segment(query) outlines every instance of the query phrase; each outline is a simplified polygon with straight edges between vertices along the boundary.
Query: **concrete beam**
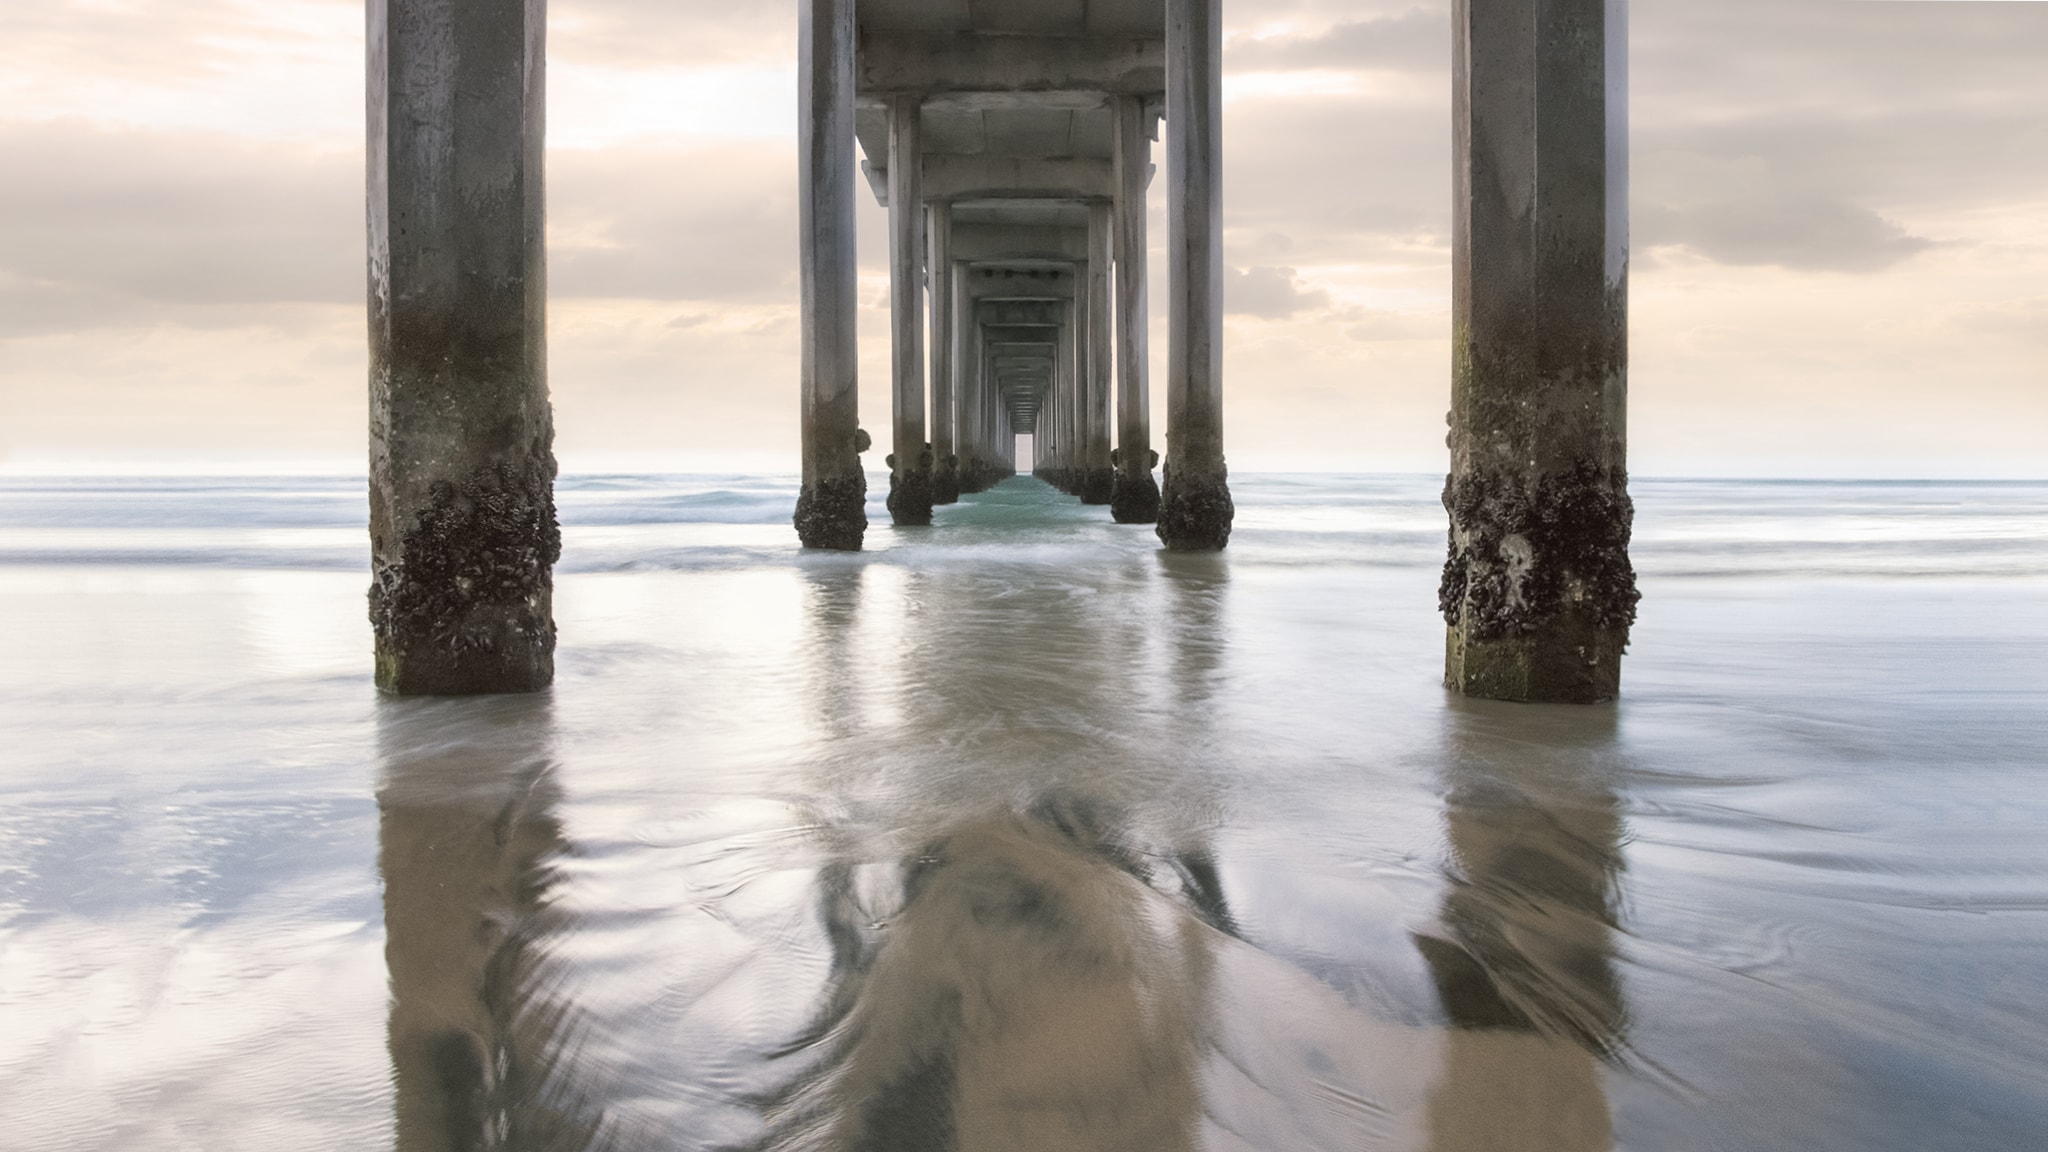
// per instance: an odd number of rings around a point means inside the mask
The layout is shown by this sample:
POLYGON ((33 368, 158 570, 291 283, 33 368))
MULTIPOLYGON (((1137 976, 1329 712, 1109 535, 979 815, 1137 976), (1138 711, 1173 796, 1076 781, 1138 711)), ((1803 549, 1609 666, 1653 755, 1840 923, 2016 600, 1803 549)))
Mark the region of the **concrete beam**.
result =
POLYGON ((970 266, 968 281, 968 297, 977 302, 988 299, 1033 299, 1052 300, 1073 298, 1077 287, 1077 278, 1071 266, 1023 268, 982 265, 970 266))
MULTIPOLYGON (((1107 160, 1084 157, 1049 157, 986 155, 925 155, 923 162, 923 195, 932 199, 1002 198, 1007 199, 1075 199, 1108 198, 1113 191, 1111 165, 1107 160)), ((887 207, 891 193, 888 169, 890 161, 865 160, 861 166, 879 203, 887 207)))
POLYGON ((988 326, 1033 326, 1055 328, 1062 324, 1060 303, 1056 300, 983 299, 975 305, 975 316, 979 322, 988 326))
POLYGON ((953 228, 951 256, 955 259, 973 262, 1028 261, 1069 264, 1085 261, 1088 255, 1086 230, 1073 228, 963 224, 953 228))
POLYGON ((561 548, 553 496, 552 418, 546 380, 542 158, 546 0, 370 0, 368 8, 369 452, 369 504, 373 583, 369 593, 377 686, 392 693, 432 695, 538 691, 553 678, 552 568, 561 548))
POLYGON ((1627 157, 1626 0, 1457 0, 1454 10, 1454 370, 1450 426, 1451 467, 1444 498, 1451 520, 1451 542, 1439 598, 1447 622, 1446 685, 1470 696, 1529 701, 1593 702, 1613 698, 1638 596, 1628 550, 1633 509, 1626 490, 1627 157))
POLYGON ((1100 36, 1088 37, 973 33, 870 32, 861 37, 859 86, 862 93, 926 95, 959 92, 1080 92, 1152 95, 1164 90, 1164 44, 1153 38, 1100 36))
POLYGON ((1168 450, 1157 532, 1164 545, 1174 550, 1215 551, 1227 546, 1234 515, 1224 460, 1222 406, 1223 326, 1222 119, 1221 0, 1166 0, 1168 63, 1167 113, 1169 321, 1167 397, 1168 450))

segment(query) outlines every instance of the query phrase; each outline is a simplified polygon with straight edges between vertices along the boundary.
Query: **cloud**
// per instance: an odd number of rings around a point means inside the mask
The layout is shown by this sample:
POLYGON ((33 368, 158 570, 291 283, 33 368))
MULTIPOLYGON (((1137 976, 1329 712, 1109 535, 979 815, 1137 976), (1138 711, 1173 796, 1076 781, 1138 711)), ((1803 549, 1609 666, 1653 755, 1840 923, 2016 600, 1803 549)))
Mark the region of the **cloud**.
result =
POLYGON ((1909 234, 1902 226, 1865 207, 1837 199, 1775 197, 1748 199, 1717 199, 1679 206, 1637 205, 1631 240, 1642 249, 1677 244, 1711 260, 1728 265, 1774 265, 1790 269, 1851 273, 1880 272, 1937 245, 1936 241, 1909 234))
MULTIPOLYGON (((1938 370, 2038 387, 2043 312, 2035 294, 2048 275, 2040 190, 2048 187, 2048 4, 1847 4, 1832 0, 1635 0, 1632 6, 1632 169, 1644 450, 1689 396, 1733 422, 1777 429, 1726 398, 1726 388, 1795 366, 1814 394, 1869 376, 1908 381, 1938 370)), ((44 437, 107 438, 102 422, 128 420, 141 442, 214 390, 252 396, 284 377, 347 405, 360 403, 363 293, 362 7, 353 0, 66 0, 18 7, 0 58, 0 327, 0 389, 21 416, 7 434, 22 452, 44 437), (71 427, 12 398, 64 396, 71 427)), ((795 302, 794 8, 723 0, 551 0, 550 270, 557 386, 567 435, 591 446, 683 437, 689 411, 716 402, 755 404, 718 433, 787 448, 795 302), (647 420, 651 396, 673 397, 674 419, 647 420)), ((1370 375, 1376 403, 1408 405, 1421 421, 1401 436, 1432 444, 1445 378, 1451 207, 1450 0, 1268 0, 1226 6, 1225 198, 1235 374, 1254 379, 1285 362, 1324 382, 1317 406, 1370 375)), ((885 215, 864 196, 860 210, 865 400, 886 405, 885 215)), ((1233 390, 1236 449, 1257 450, 1249 429, 1291 444, 1308 412, 1247 387, 1233 390)), ((278 403, 251 441, 286 443, 298 403, 278 403)), ((1155 276, 1168 228, 1155 211, 1155 276)))
POLYGON ((1354 341, 1373 342, 1446 339, 1450 332, 1450 317, 1442 313, 1422 314, 1348 306, 1339 313, 1345 335, 1354 341))
POLYGON ((361 302, 364 290, 362 161, 359 154, 267 145, 212 134, 101 130, 75 124, 0 128, 0 153, 9 157, 9 179, 0 182, 0 290, 11 304, 0 317, 0 332, 59 331, 141 321, 222 306, 361 302))
POLYGON ((601 63, 611 68, 658 69, 771 61, 793 67, 796 59, 796 6, 776 3, 736 3, 731 0, 555 0, 550 6, 549 53, 584 62, 601 63))
MULTIPOLYGON (((219 134, 99 130, 76 124, 0 128, 0 152, 9 158, 9 179, 0 183, 0 337, 169 321, 202 325, 244 322, 249 308, 294 304, 360 305, 365 295, 364 178, 360 153, 290 147, 219 134)), ((550 154, 550 290, 556 297, 617 297, 744 302, 795 295, 795 157, 775 145, 738 143, 686 151, 614 150, 550 154)))
POLYGON ((1425 6, 1396 14, 1340 23, 1317 32, 1235 38, 1227 44, 1225 54, 1226 67, 1238 71, 1310 69, 1413 71, 1447 71, 1451 56, 1451 27, 1447 8, 1425 6))
POLYGON ((1284 319, 1308 310, 1327 307, 1330 302, 1328 292, 1306 286, 1292 267, 1254 266, 1246 269, 1226 268, 1224 286, 1227 313, 1270 319, 1284 319))
POLYGON ((1228 226, 1236 233, 1280 232, 1290 236, 1302 264, 1371 259, 1391 246, 1406 246, 1419 231, 1448 235, 1451 216, 1451 148, 1448 89, 1437 109, 1388 108, 1365 96, 1334 96, 1314 100, 1260 101, 1235 106, 1226 122, 1225 199, 1228 226))
POLYGON ((342 145, 361 130, 363 102, 363 5, 345 0, 74 0, 11 6, 0 66, 0 122, 79 122, 170 130, 225 132, 299 142, 315 138, 342 145))
POLYGON ((566 151, 550 155, 550 292, 557 297, 623 297, 680 300, 721 300, 734 303, 795 300, 797 246, 796 159, 791 148, 750 143, 671 152, 642 150, 566 151))
POLYGON ((1948 310, 1942 317, 1943 324, 1951 330, 1970 336, 1986 334, 2013 337, 2032 344, 2048 344, 2048 295, 2022 299, 1961 305, 1948 310))

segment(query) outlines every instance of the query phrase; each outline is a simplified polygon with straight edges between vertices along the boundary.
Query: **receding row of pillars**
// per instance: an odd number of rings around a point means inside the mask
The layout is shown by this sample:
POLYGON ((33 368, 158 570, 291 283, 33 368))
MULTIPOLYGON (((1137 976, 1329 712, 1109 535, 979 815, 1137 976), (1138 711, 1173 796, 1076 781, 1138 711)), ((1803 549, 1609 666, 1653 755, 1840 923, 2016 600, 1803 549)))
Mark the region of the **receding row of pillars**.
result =
MULTIPOLYGON (((552 419, 546 384, 542 183, 546 0, 368 0, 371 615, 379 687, 409 695, 538 690, 553 678, 552 567, 561 549, 553 499, 552 419)), ((1452 530, 1439 603, 1447 621, 1446 684, 1470 695, 1533 700, 1611 699, 1636 606, 1625 461, 1627 308, 1626 0, 1454 0, 1454 361, 1447 505, 1452 530)), ((1109 503, 1121 519, 1154 520, 1169 547, 1222 548, 1233 517, 1223 457, 1220 0, 1162 0, 1166 16, 1167 460, 1155 498, 1148 422, 1144 188, 1150 159, 1142 107, 1117 99, 1113 200, 1089 205, 1088 251, 1054 357, 1074 378, 1033 410, 1041 451, 1096 486, 1113 424, 1109 503)), ((855 112, 855 0, 799 0, 802 480, 794 521, 806 547, 858 550, 867 524, 856 389, 855 112)), ((987 384, 989 365, 959 348, 976 330, 958 271, 932 307, 945 347, 926 349, 919 267, 955 268, 943 226, 925 218, 917 163, 892 163, 893 507, 910 520, 983 475, 1014 470, 1014 411, 987 384), (924 366, 930 353, 932 398, 951 417, 925 428, 924 366)), ((914 99, 892 118, 891 149, 916 154, 914 99)))
MULTIPOLYGON (((1221 0, 1168 0, 1166 134, 1169 157, 1168 455, 1163 488, 1157 481, 1150 425, 1146 194, 1151 168, 1148 112, 1139 96, 1113 96, 1115 197, 1088 202, 1087 258, 1068 268, 1082 283, 1065 285, 1066 315, 1054 328, 1042 403, 1030 404, 1032 428, 1015 427, 1024 410, 1000 402, 1010 383, 973 352, 979 323, 965 308, 977 269, 951 258, 952 207, 946 200, 927 201, 922 185, 922 99, 913 93, 889 99, 887 160, 892 334, 888 509, 895 525, 930 525, 934 508, 1013 473, 1014 435, 1033 433, 1037 473, 1088 503, 1106 503, 1117 522, 1151 524, 1169 549, 1216 551, 1227 544, 1234 515, 1222 448, 1221 0)), ((855 295, 853 123, 855 31, 852 0, 804 0, 800 22, 804 480, 794 521, 805 547, 855 551, 866 535, 865 476, 858 455, 869 443, 859 425, 855 371, 855 295)))

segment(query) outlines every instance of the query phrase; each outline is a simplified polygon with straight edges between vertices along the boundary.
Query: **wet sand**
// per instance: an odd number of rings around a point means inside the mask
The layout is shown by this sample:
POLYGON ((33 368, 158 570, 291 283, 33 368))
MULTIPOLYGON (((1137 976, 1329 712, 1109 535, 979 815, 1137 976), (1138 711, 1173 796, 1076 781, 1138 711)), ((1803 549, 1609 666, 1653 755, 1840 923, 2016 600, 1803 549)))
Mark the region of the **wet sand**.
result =
MULTIPOLYGON (((558 595, 562 679, 549 696, 451 701, 380 700, 369 687, 359 572, 250 558, 324 543, 208 539, 96 559, 13 524, 16 547, 73 551, 0 564, 12 654, 0 676, 0 1015, 0 1148, 1233 1149, 2033 1149, 2048 1126, 2048 879, 2048 581, 2029 568, 2048 519, 2009 491, 1991 545, 1901 532, 1893 497, 1849 490, 1786 512, 1784 488, 1644 490, 1644 605, 1618 705, 1558 708, 1469 703, 1442 692, 1426 486, 1247 484, 1239 535, 1224 557, 1174 555, 1025 479, 941 513, 936 530, 871 530, 881 547, 859 557, 783 555, 779 527, 677 497, 658 514, 575 527, 558 595)), ((338 530, 285 514, 273 534, 338 530)))

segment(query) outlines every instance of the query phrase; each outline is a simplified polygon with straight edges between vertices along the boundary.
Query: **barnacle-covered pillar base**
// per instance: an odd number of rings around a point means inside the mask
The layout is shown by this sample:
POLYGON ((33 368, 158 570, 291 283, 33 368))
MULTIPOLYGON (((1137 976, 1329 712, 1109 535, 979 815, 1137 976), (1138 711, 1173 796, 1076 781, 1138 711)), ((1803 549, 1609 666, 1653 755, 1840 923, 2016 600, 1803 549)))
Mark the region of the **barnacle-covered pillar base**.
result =
POLYGON ((552 419, 545 374, 545 297, 542 168, 545 1, 373 0, 369 7, 368 187, 370 356, 369 504, 373 575, 370 597, 377 685, 405 696, 536 692, 552 682, 555 629, 551 615, 551 574, 560 549, 553 497, 552 419))
POLYGON ((798 9, 799 75, 799 242, 802 481, 793 520, 802 546, 810 549, 860 551, 867 525, 865 509, 866 480, 860 457, 872 441, 858 425, 854 117, 855 6, 851 0, 803 0, 798 9))
POLYGON ((1556 0, 1534 5, 1495 0, 1456 0, 1454 8, 1454 371, 1450 429, 1451 469, 1444 495, 1451 531, 1439 602, 1449 627, 1445 683, 1465 695, 1517 701, 1591 703, 1614 698, 1638 596, 1628 552, 1632 515, 1626 472, 1627 223, 1626 0, 1556 0))

